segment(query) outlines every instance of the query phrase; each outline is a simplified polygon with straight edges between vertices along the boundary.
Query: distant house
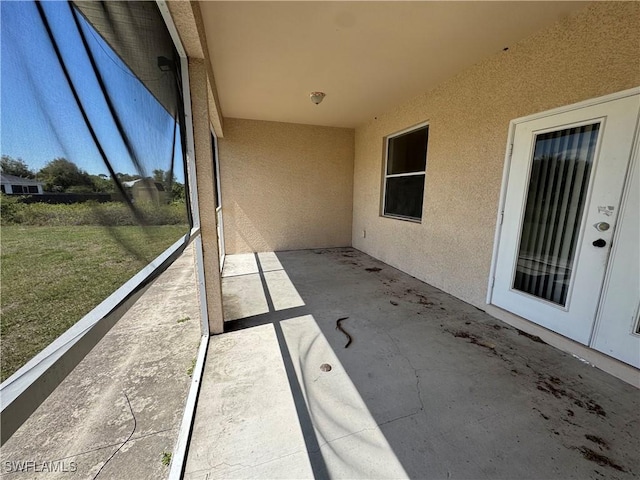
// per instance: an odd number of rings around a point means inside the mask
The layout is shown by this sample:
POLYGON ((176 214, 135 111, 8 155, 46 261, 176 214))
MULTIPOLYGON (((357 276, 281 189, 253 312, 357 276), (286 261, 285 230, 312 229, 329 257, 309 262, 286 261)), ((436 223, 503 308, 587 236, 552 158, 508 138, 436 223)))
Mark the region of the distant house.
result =
POLYGON ((44 193, 43 184, 37 180, 25 178, 7 174, 0 172, 0 178, 1 192, 7 194, 18 194, 41 195, 44 193))
POLYGON ((152 178, 148 177, 130 181, 122 182, 123 187, 127 190, 131 199, 135 202, 150 202, 156 204, 164 203, 166 198, 165 189, 161 182, 157 182, 152 178))

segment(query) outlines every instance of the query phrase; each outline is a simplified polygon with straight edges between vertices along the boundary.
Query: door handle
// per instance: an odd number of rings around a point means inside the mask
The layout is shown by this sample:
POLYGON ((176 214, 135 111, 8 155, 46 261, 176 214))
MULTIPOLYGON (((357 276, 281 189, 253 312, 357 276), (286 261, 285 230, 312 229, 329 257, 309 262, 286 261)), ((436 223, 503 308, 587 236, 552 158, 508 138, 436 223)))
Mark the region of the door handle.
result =
POLYGON ((606 241, 603 239, 598 239, 594 241, 593 241, 592 245, 595 247, 601 248, 605 246, 606 246, 606 241))

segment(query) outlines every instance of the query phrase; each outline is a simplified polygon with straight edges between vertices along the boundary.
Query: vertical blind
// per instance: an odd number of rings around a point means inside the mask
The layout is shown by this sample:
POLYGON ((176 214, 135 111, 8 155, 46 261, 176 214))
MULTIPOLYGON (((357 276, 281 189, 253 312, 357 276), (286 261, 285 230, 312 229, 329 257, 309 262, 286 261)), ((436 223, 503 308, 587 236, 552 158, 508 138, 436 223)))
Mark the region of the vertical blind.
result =
POLYGON ((577 245, 595 153, 600 123, 587 125, 536 135, 533 158, 513 288, 560 305, 566 305, 568 290, 571 279, 577 245))

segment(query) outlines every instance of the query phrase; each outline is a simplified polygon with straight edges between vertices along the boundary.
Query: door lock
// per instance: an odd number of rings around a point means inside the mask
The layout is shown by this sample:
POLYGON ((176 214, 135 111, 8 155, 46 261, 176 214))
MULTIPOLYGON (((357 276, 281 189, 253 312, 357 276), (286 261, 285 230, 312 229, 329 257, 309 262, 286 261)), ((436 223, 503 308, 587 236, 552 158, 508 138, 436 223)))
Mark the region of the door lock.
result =
POLYGON ((606 246, 606 241, 603 239, 598 239, 594 241, 593 241, 592 245, 599 248, 606 246))
POLYGON ((594 225, 594 226, 597 230, 603 232, 609 230, 610 226, 610 224, 606 222, 599 222, 594 225))

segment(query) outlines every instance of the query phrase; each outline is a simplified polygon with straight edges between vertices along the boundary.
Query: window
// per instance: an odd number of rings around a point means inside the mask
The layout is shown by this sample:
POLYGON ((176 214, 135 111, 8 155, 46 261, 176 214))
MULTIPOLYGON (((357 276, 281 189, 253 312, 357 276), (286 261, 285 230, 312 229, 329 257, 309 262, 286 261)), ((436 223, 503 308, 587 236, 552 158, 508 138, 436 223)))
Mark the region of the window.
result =
POLYGON ((15 194, 27 193, 25 188, 24 192, 23 190, 23 186, 21 185, 12 185, 12 193, 15 194))
POLYGON ((219 165, 217 155, 217 141, 215 135, 211 132, 211 140, 213 159, 214 164, 213 169, 213 177, 214 192, 216 200, 216 207, 219 208, 221 207, 221 200, 219 182, 219 165))
POLYGON ((428 132, 428 125, 423 125, 386 138, 386 161, 385 167, 383 215, 407 220, 420 221, 422 217, 422 211, 427 154, 428 132))
POLYGON ((37 194, 38 194, 38 187, 36 186, 28 186, 28 193, 37 194))

